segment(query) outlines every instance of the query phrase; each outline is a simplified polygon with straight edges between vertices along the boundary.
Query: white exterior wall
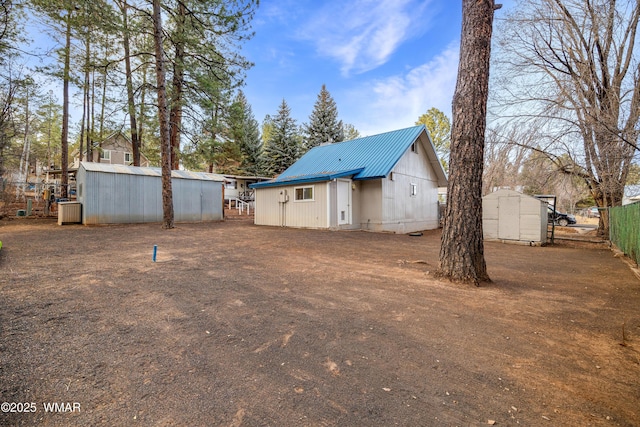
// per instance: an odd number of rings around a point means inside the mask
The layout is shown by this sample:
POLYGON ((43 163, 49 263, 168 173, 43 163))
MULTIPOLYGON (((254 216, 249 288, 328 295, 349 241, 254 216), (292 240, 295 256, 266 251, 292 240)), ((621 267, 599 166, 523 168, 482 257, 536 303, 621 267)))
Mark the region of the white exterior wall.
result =
POLYGON ((249 186, 249 185, 258 181, 254 179, 232 178, 225 178, 230 181, 229 186, 225 185, 225 200, 229 200, 239 198, 242 193, 252 192, 253 191, 249 186))
POLYGON ((530 197, 525 196, 520 198, 520 215, 519 240, 523 241, 542 242, 546 242, 547 230, 546 221, 542 220, 547 218, 545 204, 540 200, 530 197), (544 227, 541 226, 544 222, 544 227))
POLYGON ((408 150, 401 158, 389 177, 381 180, 382 190, 382 216, 381 227, 383 231, 399 233, 406 233, 430 229, 435 229, 439 227, 438 216, 438 193, 437 178, 427 158, 425 149, 422 145, 418 145, 418 153, 408 150), (412 184, 415 185, 416 195, 411 194, 412 184))
POLYGON ((541 200, 510 190, 500 190, 483 197, 483 228, 484 238, 488 240, 515 241, 530 243, 547 243, 547 221, 546 204, 541 200))
POLYGON ((282 209, 281 205, 278 201, 280 191, 286 188, 290 194, 293 188, 285 187, 266 187, 255 189, 255 198, 254 223, 258 225, 283 226, 282 209))
POLYGON ((495 240, 499 239, 498 227, 499 221, 499 198, 491 195, 484 196, 482 202, 482 213, 483 235, 484 239, 491 240, 495 240))
POLYGON ((358 181, 359 186, 358 203, 353 202, 359 206, 359 212, 358 216, 353 218, 360 218, 360 229, 370 231, 383 231, 382 222, 382 182, 379 180, 372 180, 358 181))
POLYGON ((239 187, 240 183, 235 179, 231 179, 230 183, 225 185, 225 200, 229 200, 238 198, 240 191, 238 187, 239 187), (235 186, 237 188, 232 188, 235 186))
POLYGON ((362 214, 363 210, 362 203, 362 195, 363 181, 352 181, 353 192, 352 193, 352 225, 349 227, 344 227, 342 228, 357 229, 363 229, 362 222, 362 214))
POLYGON ((303 228, 329 228, 329 201, 328 182, 320 182, 291 186, 255 188, 256 200, 254 222, 258 225, 285 226, 303 228), (295 201, 295 188, 313 186, 313 200, 295 201), (279 203, 280 192, 286 190, 289 200, 285 203, 279 203))

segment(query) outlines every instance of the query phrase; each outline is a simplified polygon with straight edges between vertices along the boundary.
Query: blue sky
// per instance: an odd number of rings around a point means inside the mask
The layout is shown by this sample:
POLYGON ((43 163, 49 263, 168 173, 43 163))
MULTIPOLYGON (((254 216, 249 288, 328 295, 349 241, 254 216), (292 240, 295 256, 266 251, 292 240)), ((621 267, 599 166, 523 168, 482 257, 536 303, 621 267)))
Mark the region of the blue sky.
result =
MULTIPOLYGON (((364 136, 410 126, 431 107, 436 107, 451 118, 451 103, 456 81, 461 24, 461 2, 446 0, 325 0, 262 0, 253 24, 256 36, 244 45, 243 53, 256 65, 248 72, 244 91, 252 107, 257 120, 261 122, 266 114, 275 115, 282 100, 286 100, 299 124, 307 121, 322 85, 326 85, 337 104, 340 119, 355 126, 364 136)), ((503 12, 504 8, 496 12, 496 17, 503 12)))
MULTIPOLYGON (((256 65, 248 71, 244 91, 252 107, 256 119, 261 123, 266 114, 275 115, 282 100, 286 100, 294 117, 300 125, 308 120, 321 87, 324 83, 337 104, 340 119, 355 126, 363 136, 412 126, 420 115, 432 107, 438 108, 451 118, 451 104, 457 73, 461 24, 461 1, 441 0, 262 0, 252 24, 255 36, 243 45, 242 54, 256 65)), ((29 49, 42 50, 53 41, 37 31, 38 25, 32 22, 30 37, 36 39, 29 49)), ((81 113, 75 98, 72 107, 73 122, 79 120, 81 113)), ((505 0, 503 9, 496 12, 497 20, 515 0, 505 0)), ((61 83, 47 82, 49 86, 56 88, 55 93, 61 93, 61 83)))

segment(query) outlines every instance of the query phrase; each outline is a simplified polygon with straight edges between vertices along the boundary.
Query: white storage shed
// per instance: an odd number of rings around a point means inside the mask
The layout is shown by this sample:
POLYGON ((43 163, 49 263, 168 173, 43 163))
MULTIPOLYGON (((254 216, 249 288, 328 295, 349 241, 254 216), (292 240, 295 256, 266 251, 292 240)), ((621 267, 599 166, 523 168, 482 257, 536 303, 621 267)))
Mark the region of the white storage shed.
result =
MULTIPOLYGON (((82 223, 86 225, 94 224, 163 222, 161 168, 155 168, 115 165, 87 162, 82 162, 76 174, 77 201, 82 204, 81 213, 82 223)), ((173 170, 172 175, 172 184, 174 215, 174 221, 181 222, 217 221, 223 220, 223 193, 224 177, 209 173, 173 170)))
POLYGON ((539 245, 547 243, 547 203, 536 198, 512 190, 502 189, 483 197, 483 231, 485 240, 493 240, 534 245, 539 245))

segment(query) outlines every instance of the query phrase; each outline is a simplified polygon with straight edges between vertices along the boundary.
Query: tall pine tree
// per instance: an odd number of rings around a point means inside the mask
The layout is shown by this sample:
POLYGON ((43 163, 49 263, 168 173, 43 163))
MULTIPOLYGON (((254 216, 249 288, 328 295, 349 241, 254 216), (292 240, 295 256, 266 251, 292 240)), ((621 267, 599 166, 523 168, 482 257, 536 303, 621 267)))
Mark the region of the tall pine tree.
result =
POLYGON ((319 93, 313 110, 309 118, 310 122, 304 125, 305 147, 307 150, 323 143, 329 143, 340 142, 344 140, 343 124, 338 119, 338 110, 335 102, 323 83, 320 93, 319 93))
POLYGON ((436 274, 451 281, 478 284, 489 280, 484 255, 482 220, 482 183, 484 150, 491 42, 494 12, 500 5, 495 4, 495 0, 462 0, 463 15, 460 54, 457 82, 452 105, 453 115, 453 123, 451 135, 450 173, 448 183, 447 202, 441 241, 440 264, 436 274))
POLYGON ((344 123, 342 127, 344 138, 345 141, 356 139, 361 137, 360 132, 356 129, 354 125, 348 123, 344 123))
POLYGON ((273 174, 280 174, 297 160, 300 156, 302 152, 302 140, 296 120, 291 117, 290 109, 283 98, 277 115, 271 119, 271 123, 272 129, 266 144, 265 153, 267 160, 267 171, 273 174))
POLYGON ((240 90, 236 96, 232 105, 230 115, 230 127, 231 135, 238 145, 242 154, 242 162, 240 167, 243 173, 257 176, 262 174, 264 168, 262 156, 263 150, 263 144, 260 136, 259 125, 253 114, 251 106, 248 102, 243 92, 240 90))
POLYGON ((172 193, 170 146, 170 136, 169 118, 167 112, 166 82, 164 64, 163 36, 163 32, 161 12, 161 0, 153 0, 153 13, 152 17, 154 29, 154 38, 157 90, 158 114, 160 133, 162 160, 162 194, 163 216, 163 229, 174 229, 173 191, 172 193))
POLYGON ((244 0, 229 2, 214 0, 180 0, 173 2, 167 2, 171 15, 168 38, 171 42, 170 57, 172 74, 169 98, 172 159, 172 168, 178 170, 181 135, 184 131, 183 120, 193 113, 189 112, 192 93, 197 87, 194 81, 197 75, 200 80, 206 76, 216 81, 226 81, 234 87, 244 80, 244 72, 253 65, 239 53, 240 45, 253 36, 250 25, 258 5, 258 0, 244 0))
POLYGON ((56 70, 55 74, 62 77, 63 89, 63 117, 61 133, 61 161, 60 196, 66 199, 68 187, 68 169, 70 98, 70 85, 72 81, 71 53, 72 41, 75 31, 82 22, 78 17, 78 8, 67 0, 33 0, 31 4, 34 12, 41 17, 43 23, 51 27, 59 36, 65 40, 58 50, 62 65, 61 69, 56 70))

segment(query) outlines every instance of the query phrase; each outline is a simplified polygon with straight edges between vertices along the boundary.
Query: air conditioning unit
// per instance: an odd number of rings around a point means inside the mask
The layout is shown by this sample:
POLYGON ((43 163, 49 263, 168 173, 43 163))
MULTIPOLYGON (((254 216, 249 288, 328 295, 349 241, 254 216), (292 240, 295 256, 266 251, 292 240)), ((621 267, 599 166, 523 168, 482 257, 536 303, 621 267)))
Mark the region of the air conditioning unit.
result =
POLYGON ((82 206, 80 202, 58 202, 58 224, 61 225, 65 223, 81 223, 81 206, 82 206))

